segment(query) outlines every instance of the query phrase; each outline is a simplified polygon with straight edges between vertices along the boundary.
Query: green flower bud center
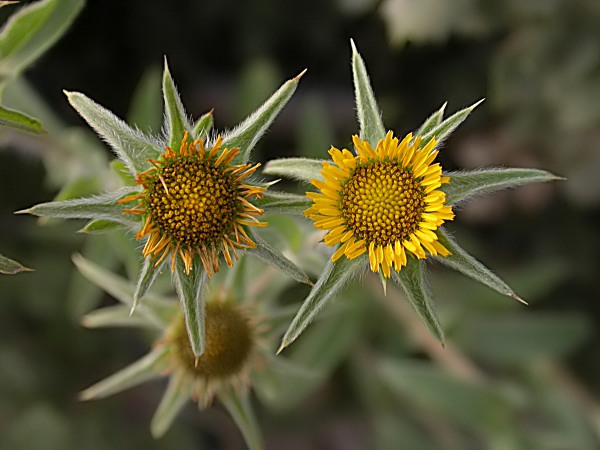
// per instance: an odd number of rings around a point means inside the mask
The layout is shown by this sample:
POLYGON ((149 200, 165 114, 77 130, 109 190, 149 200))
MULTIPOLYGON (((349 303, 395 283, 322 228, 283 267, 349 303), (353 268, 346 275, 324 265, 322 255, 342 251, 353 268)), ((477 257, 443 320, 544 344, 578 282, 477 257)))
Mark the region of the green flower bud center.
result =
POLYGON ((193 353, 186 328, 182 321, 178 329, 174 340, 175 344, 175 354, 180 363, 184 365, 185 369, 194 375, 206 378, 226 378, 240 373, 248 359, 253 345, 253 334, 247 319, 242 312, 231 303, 208 303, 205 308, 205 349, 203 354, 197 359, 193 353))
POLYGON ((406 239, 416 230, 421 220, 421 216, 425 208, 425 204, 423 188, 413 177, 409 170, 391 162, 379 162, 357 167, 352 176, 343 187, 341 205, 342 216, 346 219, 348 228, 352 230, 357 238, 382 246, 406 239))

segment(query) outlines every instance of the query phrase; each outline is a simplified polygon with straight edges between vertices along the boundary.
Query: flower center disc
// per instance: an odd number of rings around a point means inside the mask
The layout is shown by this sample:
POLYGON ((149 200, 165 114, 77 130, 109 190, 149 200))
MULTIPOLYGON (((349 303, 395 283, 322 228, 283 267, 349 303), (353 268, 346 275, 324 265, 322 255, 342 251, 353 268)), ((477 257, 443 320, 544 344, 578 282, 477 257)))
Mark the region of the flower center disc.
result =
POLYGON ((188 370, 199 376, 223 378, 235 375, 240 372, 250 353, 252 345, 252 332, 247 320, 241 312, 231 304, 223 303, 207 303, 205 310, 205 350, 201 357, 196 359, 192 351, 186 329, 183 323, 177 336, 177 355, 181 362, 185 364, 188 370))
POLYGON ((162 231, 176 240, 183 248, 209 244, 218 240, 229 230, 234 219, 237 193, 230 179, 220 170, 198 157, 192 156, 167 162, 161 170, 149 192, 148 202, 152 217, 162 231))
POLYGON ((424 194, 421 187, 408 170, 395 164, 387 162, 382 162, 357 167, 352 176, 343 187, 341 205, 342 216, 346 219, 347 225, 358 238, 380 245, 392 244, 397 240, 402 241, 415 231, 421 219, 421 215, 425 207, 424 194))

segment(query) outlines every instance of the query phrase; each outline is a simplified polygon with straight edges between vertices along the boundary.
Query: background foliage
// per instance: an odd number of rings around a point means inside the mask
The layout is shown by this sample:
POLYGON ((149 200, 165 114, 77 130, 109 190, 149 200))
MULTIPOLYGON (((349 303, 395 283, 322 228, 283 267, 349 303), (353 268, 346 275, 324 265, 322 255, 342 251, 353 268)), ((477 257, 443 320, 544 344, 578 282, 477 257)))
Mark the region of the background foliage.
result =
MULTIPOLYGON (((75 272, 70 256, 78 250, 95 262, 127 274, 135 272, 138 262, 126 259, 132 243, 113 234, 85 237, 74 232, 83 224, 53 221, 46 223, 12 213, 39 202, 102 191, 110 186, 109 150, 90 133, 66 102, 62 89, 83 91, 142 129, 158 129, 160 70, 164 54, 190 113, 197 116, 214 107, 215 122, 221 129, 236 123, 262 102, 282 81, 308 68, 298 91, 256 151, 258 160, 290 155, 323 157, 330 145, 348 146, 356 125, 350 69, 350 38, 354 39, 368 65, 371 80, 388 126, 400 134, 415 128, 447 99, 452 112, 484 97, 488 98, 448 141, 439 158, 446 169, 498 166, 538 167, 568 178, 564 183, 531 186, 478 199, 463 206, 449 228, 473 254, 495 270, 532 306, 525 308, 435 265, 432 269, 432 286, 449 344, 443 351, 422 332, 403 299, 393 291, 383 300, 365 278, 366 290, 350 289, 336 303, 351 303, 351 326, 338 346, 330 336, 331 353, 318 339, 318 329, 307 331, 305 349, 320 345, 333 371, 319 389, 291 407, 259 410, 267 443, 272 448, 367 448, 372 442, 383 448, 598 448, 600 435, 600 392, 598 246, 600 143, 600 5, 594 0, 511 1, 491 3, 484 0, 285 1, 162 2, 133 0, 128 2, 88 2, 65 36, 21 76, 4 87, 2 104, 39 118, 48 133, 40 138, 4 129, 0 132, 0 250, 36 271, 0 279, 0 448, 198 448, 238 448, 243 444, 233 424, 219 405, 199 415, 191 406, 162 441, 151 440, 147 425, 164 387, 159 384, 142 386, 117 397, 93 403, 78 403, 77 392, 142 355, 148 346, 145 336, 126 330, 84 330, 77 318, 96 304, 113 302, 75 272)), ((280 218, 281 239, 288 241, 308 227, 280 218)), ((289 290, 289 301, 302 299, 307 292, 299 286, 289 290)), ((283 187, 303 193, 304 187, 289 183, 283 187)), ((3 18, 15 11, 13 6, 0 9, 3 18)), ((328 314, 317 325, 326 331, 328 314)))

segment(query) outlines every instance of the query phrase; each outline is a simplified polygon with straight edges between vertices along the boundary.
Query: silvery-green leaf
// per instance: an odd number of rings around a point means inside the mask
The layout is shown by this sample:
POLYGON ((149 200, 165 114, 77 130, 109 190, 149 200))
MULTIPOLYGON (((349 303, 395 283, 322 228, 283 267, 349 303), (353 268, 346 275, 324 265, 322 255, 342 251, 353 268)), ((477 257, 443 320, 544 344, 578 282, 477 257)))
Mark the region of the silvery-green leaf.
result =
POLYGON ((401 269, 400 272, 392 271, 392 279, 397 285, 402 287, 407 298, 419 316, 425 323, 431 332, 443 345, 445 340, 443 330, 440 324, 425 280, 425 276, 421 261, 413 257, 409 257, 406 266, 401 269))
POLYGON ((138 279, 133 297, 132 312, 136 309, 139 301, 141 300, 151 287, 159 274, 166 264, 166 260, 157 266, 152 258, 147 257, 144 260, 138 279))
POLYGON ((422 135, 422 145, 426 145, 434 136, 438 144, 438 145, 446 139, 469 115, 479 104, 483 102, 483 99, 474 104, 455 113, 436 126, 432 128, 426 133, 422 135))
POLYGON ((36 134, 45 133, 39 120, 18 111, 10 109, 0 106, 0 126, 4 126, 36 134))
POLYGON ((401 397, 403 402, 408 401, 411 406, 421 408, 424 413, 435 413, 470 430, 487 435, 505 427, 509 422, 514 406, 502 390, 490 383, 467 381, 458 378, 429 363, 406 360, 402 361, 388 359, 377 362, 374 366, 374 376, 378 377, 395 393, 401 397))
POLYGON ((360 138, 366 140, 375 148, 379 140, 385 138, 385 129, 381 118, 381 114, 374 95, 364 61, 357 50, 353 40, 351 40, 352 54, 352 68, 355 91, 355 98, 360 129, 360 138))
POLYGON ((162 151, 162 146, 155 140, 132 128, 107 109, 101 106, 81 93, 64 91, 70 103, 74 108, 103 139, 112 147, 116 154, 134 177, 136 173, 146 171, 149 167, 148 159, 157 157, 162 151))
POLYGON ((246 444, 250 450, 263 450, 264 446, 259 426, 257 421, 247 393, 241 393, 230 386, 225 385, 218 392, 218 398, 225 407, 235 422, 243 436, 246 444))
POLYGON ((160 377, 167 364, 165 360, 166 354, 166 349, 162 348, 153 350, 140 359, 116 373, 86 389, 80 393, 80 399, 85 400, 100 399, 120 392, 154 378, 160 377))
POLYGON ((172 277, 177 294, 180 300, 193 353, 198 357, 202 355, 205 345, 204 313, 205 299, 205 287, 207 275, 199 257, 197 255, 193 258, 192 267, 190 273, 186 274, 184 264, 180 257, 177 257, 174 271, 172 277))
POLYGON ((139 217, 123 212, 130 207, 118 203, 118 200, 136 191, 129 188, 125 188, 118 191, 84 198, 55 202, 42 203, 24 210, 18 211, 17 214, 29 214, 41 217, 47 217, 69 219, 101 219, 115 222, 132 227, 139 227, 139 217))
POLYGON ((16 76, 39 57, 61 37, 71 24, 86 3, 82 0, 45 0, 29 4, 18 11, 10 17, 2 29, 0 36, 0 74, 3 79, 16 76))
POLYGON ((436 256, 435 259, 444 264, 450 267, 504 295, 509 296, 522 303, 526 304, 526 302, 516 295, 510 287, 496 275, 469 254, 463 249, 442 229, 438 229, 437 234, 439 243, 449 250, 451 254, 447 256, 436 256))
POLYGON ((122 182, 127 186, 136 186, 136 177, 130 173, 127 167, 123 162, 118 159, 113 159, 109 164, 110 168, 117 174, 122 182))
POLYGON ((263 170, 263 174, 286 177, 301 181, 308 182, 314 179, 323 180, 321 173, 323 160, 307 158, 284 158, 268 161, 263 170))
POLYGON ((286 332, 282 340, 278 353, 291 344, 305 329, 313 320, 319 311, 324 307, 326 303, 336 295, 342 288, 357 272, 362 266, 364 262, 364 258, 359 257, 352 260, 343 257, 333 263, 330 259, 325 267, 320 277, 303 303, 286 332))
POLYGON ((33 269, 28 268, 17 262, 2 255, 0 255, 0 273, 5 274, 16 274, 20 272, 24 272, 33 271, 33 269))
POLYGON ((492 192, 502 189, 540 182, 561 180, 564 179, 543 170, 524 168, 492 168, 465 172, 448 172, 444 174, 450 177, 450 183, 443 185, 440 189, 447 193, 446 203, 452 205, 474 196, 492 192))
POLYGON ((141 79, 138 83, 133 94, 129 107, 127 118, 127 122, 131 125, 149 134, 157 134, 161 131, 160 129, 163 117, 163 104, 161 92, 161 73, 158 67, 154 66, 145 71, 141 79))
POLYGON ((89 222, 82 228, 77 231, 83 233, 96 234, 100 234, 114 231, 123 228, 123 224, 103 219, 97 219, 89 222))
POLYGON ((249 160, 251 151, 262 135, 292 96, 296 89, 299 81, 304 73, 304 71, 294 78, 284 83, 267 101, 235 128, 227 132, 223 136, 222 148, 240 147, 240 152, 234 160, 237 163, 244 163, 249 160))
POLYGON ((310 199, 302 195, 274 191, 269 190, 264 193, 264 197, 253 201, 253 204, 257 207, 263 209, 266 215, 302 215, 305 210, 310 207, 311 202, 310 199))
POLYGON ((151 421, 150 427, 151 433, 154 438, 160 438, 169 428, 175 418, 185 405, 190 399, 190 383, 183 372, 178 372, 171 375, 167 388, 155 413, 151 421))
MULTIPOLYGON (((100 287, 131 310, 133 304, 134 286, 123 278, 110 272, 77 254, 72 257, 74 263, 82 275, 100 287)), ((153 324, 164 327, 168 324, 172 316, 169 312, 172 308, 172 303, 160 297, 148 296, 147 301, 136 309, 136 314, 140 314, 153 324)))
POLYGON ((167 62, 165 57, 164 65, 163 80, 163 95, 165 107, 165 125, 169 138, 169 146, 173 149, 178 149, 181 144, 185 131, 191 131, 192 127, 187 116, 178 92, 169 70, 167 62))
POLYGON ((89 328, 116 327, 135 327, 154 328, 159 330, 163 329, 164 325, 148 320, 143 314, 131 314, 131 307, 119 304, 101 308, 85 314, 81 319, 82 326, 89 328))
POLYGON ((427 134, 440 125, 443 119, 444 112, 448 102, 445 102, 440 109, 427 118, 426 120, 417 131, 414 136, 422 136, 427 134))
POLYGON ((213 116, 213 112, 212 110, 200 117, 197 121, 194 126, 193 133, 193 139, 201 138, 204 140, 208 139, 209 134, 213 127, 214 120, 213 116))
POLYGON ((256 244, 257 247, 245 249, 247 253, 257 257, 296 280, 302 283, 308 284, 312 284, 308 275, 294 263, 286 257, 278 250, 274 248, 267 242, 255 233, 251 232, 250 236, 256 244))

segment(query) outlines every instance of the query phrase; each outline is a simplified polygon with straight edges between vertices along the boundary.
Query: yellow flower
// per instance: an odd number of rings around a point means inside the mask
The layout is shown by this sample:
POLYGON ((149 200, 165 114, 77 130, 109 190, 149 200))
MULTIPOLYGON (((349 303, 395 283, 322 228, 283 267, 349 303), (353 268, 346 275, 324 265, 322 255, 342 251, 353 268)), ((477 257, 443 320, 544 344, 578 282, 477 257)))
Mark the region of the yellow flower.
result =
POLYGON ((247 184, 242 181, 255 172, 260 164, 231 165, 231 161, 239 153, 239 148, 222 148, 220 135, 211 149, 205 149, 201 138, 188 143, 188 135, 186 131, 178 152, 167 146, 160 160, 148 160, 154 167, 137 175, 137 184, 144 188, 140 193, 121 199, 120 204, 139 200, 139 205, 125 212, 144 216, 144 224, 135 237, 139 240, 149 235, 143 250, 144 257, 156 258, 155 265, 159 265, 167 256, 171 254, 171 268, 173 272, 177 255, 182 259, 187 275, 191 270, 194 254, 198 252, 208 276, 218 271, 219 257, 221 252, 229 268, 233 265, 233 258, 238 259, 236 248, 254 248, 255 244, 246 233, 244 226, 267 226, 257 219, 264 212, 247 201, 251 196, 262 197, 265 188, 247 184))
POLYGON ((432 164, 437 154, 435 138, 420 149, 421 139, 408 134, 400 143, 390 130, 383 140, 379 141, 375 149, 355 135, 353 141, 358 156, 345 149, 341 150, 333 147, 328 151, 335 165, 324 161, 321 173, 324 180, 312 180, 311 183, 321 191, 306 194, 313 202, 312 206, 304 212, 313 221, 317 229, 330 230, 324 238, 325 244, 331 246, 342 243, 332 256, 333 262, 344 255, 351 260, 368 251, 371 272, 382 271, 384 276, 390 278, 392 265, 397 272, 407 263, 407 250, 421 260, 426 257, 425 249, 432 255, 449 256, 449 251, 439 243, 435 231, 447 220, 452 220, 454 215, 450 206, 444 205, 447 196, 438 188, 450 179, 443 176, 439 163, 432 164))

